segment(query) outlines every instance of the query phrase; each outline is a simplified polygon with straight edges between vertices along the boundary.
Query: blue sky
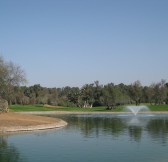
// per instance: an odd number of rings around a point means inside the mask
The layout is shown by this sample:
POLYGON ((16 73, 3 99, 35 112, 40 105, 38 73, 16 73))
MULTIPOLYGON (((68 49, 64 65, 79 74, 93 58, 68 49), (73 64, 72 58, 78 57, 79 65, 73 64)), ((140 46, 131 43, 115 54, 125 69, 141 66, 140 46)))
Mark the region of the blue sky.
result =
POLYGON ((21 66, 26 72, 29 85, 38 84, 49 87, 81 86, 87 83, 92 83, 97 80, 102 84, 104 84, 112 82, 116 84, 122 83, 129 84, 139 79, 143 85, 148 85, 153 82, 157 82, 164 78, 168 81, 167 63, 168 59, 168 0, 13 0, 0 0, 0 53, 5 60, 14 62, 21 66))

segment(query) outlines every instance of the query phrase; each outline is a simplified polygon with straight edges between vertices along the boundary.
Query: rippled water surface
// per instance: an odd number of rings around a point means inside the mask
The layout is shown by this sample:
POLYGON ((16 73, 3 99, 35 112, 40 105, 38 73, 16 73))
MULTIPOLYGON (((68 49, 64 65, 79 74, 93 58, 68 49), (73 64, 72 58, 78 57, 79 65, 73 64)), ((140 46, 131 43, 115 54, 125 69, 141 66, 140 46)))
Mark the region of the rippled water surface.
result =
POLYGON ((168 116, 164 115, 140 115, 136 116, 128 115, 64 115, 66 116, 58 116, 65 120, 70 124, 66 127, 61 129, 45 131, 41 131, 34 133, 10 135, 11 136, 0 136, 0 162, 168 162, 168 116))

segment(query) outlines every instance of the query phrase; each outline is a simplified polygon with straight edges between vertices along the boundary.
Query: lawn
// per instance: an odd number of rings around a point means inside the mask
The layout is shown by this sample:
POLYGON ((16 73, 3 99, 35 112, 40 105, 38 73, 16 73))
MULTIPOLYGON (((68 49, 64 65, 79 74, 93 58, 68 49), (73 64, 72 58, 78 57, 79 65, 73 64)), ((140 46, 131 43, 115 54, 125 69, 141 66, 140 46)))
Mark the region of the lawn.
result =
POLYGON ((57 108, 51 107, 53 108, 42 106, 44 105, 11 105, 10 107, 10 111, 16 112, 25 111, 72 111, 76 112, 74 111, 83 112, 104 112, 108 111, 106 112, 111 111, 121 111, 122 109, 122 107, 118 107, 117 109, 113 110, 106 110, 106 107, 101 106, 103 107, 86 108, 72 107, 61 107, 57 108))
POLYGON ((10 111, 18 112, 23 111, 51 111, 55 109, 47 108, 43 107, 43 105, 10 105, 10 111))
MULTIPOLYGON (((25 111, 72 111, 76 112, 74 111, 81 112, 118 112, 123 111, 123 110, 125 106, 120 106, 113 110, 106 110, 106 107, 105 106, 90 108, 86 108, 70 107, 61 107, 55 108, 53 107, 49 108, 51 107, 46 107, 42 105, 11 105, 10 107, 10 111, 16 112, 25 111)), ((147 105, 151 111, 168 111, 168 105, 147 105)))
POLYGON ((147 105, 151 111, 168 111, 168 105, 147 105))

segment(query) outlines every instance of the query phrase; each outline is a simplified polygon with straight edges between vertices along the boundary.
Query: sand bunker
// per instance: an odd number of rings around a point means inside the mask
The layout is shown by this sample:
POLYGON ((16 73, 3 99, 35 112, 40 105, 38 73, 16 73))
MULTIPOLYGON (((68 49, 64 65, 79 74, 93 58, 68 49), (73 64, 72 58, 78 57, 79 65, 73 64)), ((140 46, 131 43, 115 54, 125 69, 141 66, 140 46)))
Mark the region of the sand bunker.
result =
POLYGON ((21 114, 15 113, 1 113, 0 116, 0 132, 3 133, 9 132, 24 131, 42 130, 46 129, 50 129, 62 127, 67 125, 68 124, 64 121, 60 119, 53 118, 40 116, 30 115, 21 114))

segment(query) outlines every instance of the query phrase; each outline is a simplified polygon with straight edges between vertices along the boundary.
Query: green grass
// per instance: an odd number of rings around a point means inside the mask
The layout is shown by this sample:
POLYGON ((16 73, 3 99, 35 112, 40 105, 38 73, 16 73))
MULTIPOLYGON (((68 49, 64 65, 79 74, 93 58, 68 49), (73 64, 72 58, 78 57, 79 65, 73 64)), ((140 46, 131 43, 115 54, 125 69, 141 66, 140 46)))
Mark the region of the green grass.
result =
POLYGON ((42 106, 44 105, 10 105, 10 111, 18 112, 23 111, 50 111, 53 109, 46 108, 42 106))
POLYGON ((168 105, 147 105, 151 111, 168 111, 168 105))
MULTIPOLYGON (((69 111, 76 112, 74 111, 81 112, 121 112, 125 106, 120 106, 113 110, 106 110, 106 107, 102 106, 103 107, 86 108, 71 107, 55 108, 51 108, 43 107, 43 105, 11 105, 10 107, 10 111, 16 112, 27 111, 69 111)), ((168 105, 148 105, 147 103, 147 105, 151 111, 168 111, 168 105)))
POLYGON ((113 110, 106 110, 106 107, 101 106, 103 107, 86 108, 71 107, 55 108, 51 108, 43 107, 43 105, 11 105, 10 107, 10 111, 16 112, 27 111, 72 111, 76 112, 74 111, 83 112, 101 112, 116 111, 121 111, 122 109, 122 107, 118 107, 117 109, 113 110))

